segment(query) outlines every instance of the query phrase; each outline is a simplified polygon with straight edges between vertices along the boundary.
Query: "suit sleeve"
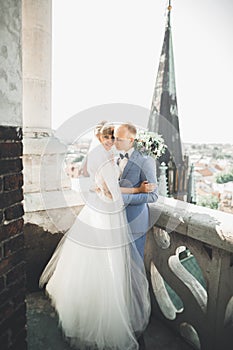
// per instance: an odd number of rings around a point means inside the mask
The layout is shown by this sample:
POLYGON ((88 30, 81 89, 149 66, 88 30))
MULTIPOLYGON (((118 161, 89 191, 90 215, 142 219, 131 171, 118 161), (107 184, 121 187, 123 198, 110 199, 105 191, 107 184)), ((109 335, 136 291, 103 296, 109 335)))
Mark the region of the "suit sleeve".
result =
MULTIPOLYGON (((125 205, 136 205, 146 203, 152 203, 157 201, 158 197, 158 187, 156 186, 155 190, 153 192, 149 193, 129 194, 122 194, 122 197, 125 205)), ((150 183, 155 183, 157 184, 156 173, 155 160, 151 157, 147 157, 143 163, 141 167, 141 181, 147 181, 150 183)))

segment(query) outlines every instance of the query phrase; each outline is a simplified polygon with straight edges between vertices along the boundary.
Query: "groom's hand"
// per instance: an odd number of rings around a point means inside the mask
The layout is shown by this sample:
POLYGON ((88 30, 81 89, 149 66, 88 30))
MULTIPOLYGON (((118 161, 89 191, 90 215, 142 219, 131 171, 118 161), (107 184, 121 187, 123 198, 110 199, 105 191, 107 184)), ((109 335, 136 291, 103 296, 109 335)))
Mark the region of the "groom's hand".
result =
POLYGON ((143 181, 138 189, 138 193, 149 193, 154 191, 156 187, 156 184, 154 183, 150 183, 147 181, 143 181))

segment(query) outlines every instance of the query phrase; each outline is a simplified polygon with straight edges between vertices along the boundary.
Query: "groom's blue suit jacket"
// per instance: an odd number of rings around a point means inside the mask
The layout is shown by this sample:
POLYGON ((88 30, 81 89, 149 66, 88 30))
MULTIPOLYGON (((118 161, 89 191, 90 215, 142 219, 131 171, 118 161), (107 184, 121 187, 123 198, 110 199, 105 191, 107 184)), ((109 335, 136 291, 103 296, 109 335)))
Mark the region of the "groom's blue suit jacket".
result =
MULTIPOLYGON (((126 206, 126 212, 128 221, 130 225, 131 230, 134 235, 139 236, 147 232, 150 224, 149 219, 149 212, 148 203, 156 202, 158 198, 158 190, 156 185, 155 191, 150 193, 128 194, 122 194, 124 202, 126 206)), ((134 150, 127 163, 125 167, 122 175, 119 182, 121 187, 139 187, 142 181, 147 181, 153 183, 157 183, 156 174, 156 167, 155 162, 153 158, 149 156, 144 156, 140 153, 138 151, 134 150)))

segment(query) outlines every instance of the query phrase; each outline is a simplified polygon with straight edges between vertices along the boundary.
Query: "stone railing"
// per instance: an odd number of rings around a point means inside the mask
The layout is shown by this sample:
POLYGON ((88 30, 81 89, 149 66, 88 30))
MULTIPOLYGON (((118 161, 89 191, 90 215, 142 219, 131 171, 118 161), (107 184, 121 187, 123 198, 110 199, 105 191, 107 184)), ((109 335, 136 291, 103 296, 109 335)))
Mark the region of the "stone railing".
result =
POLYGON ((145 263, 150 283, 152 304, 152 315, 161 318, 167 325, 172 327, 177 331, 196 349, 206 350, 233 349, 233 215, 168 198, 160 197, 157 203, 150 207, 152 221, 154 225, 148 232, 145 256, 145 263), (190 267, 194 268, 194 272, 190 273, 190 267), (189 255, 184 260, 180 257, 189 255))

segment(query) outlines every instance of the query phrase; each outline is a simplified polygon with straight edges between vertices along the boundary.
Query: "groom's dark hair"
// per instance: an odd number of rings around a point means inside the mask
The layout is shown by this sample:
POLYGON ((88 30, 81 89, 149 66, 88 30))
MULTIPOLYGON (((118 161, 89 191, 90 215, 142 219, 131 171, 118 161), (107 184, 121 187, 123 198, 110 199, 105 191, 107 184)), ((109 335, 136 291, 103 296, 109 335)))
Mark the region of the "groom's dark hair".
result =
POLYGON ((127 128, 129 132, 135 136, 136 136, 137 132, 137 130, 135 126, 133 124, 129 123, 124 123, 126 124, 122 124, 121 126, 127 128))

